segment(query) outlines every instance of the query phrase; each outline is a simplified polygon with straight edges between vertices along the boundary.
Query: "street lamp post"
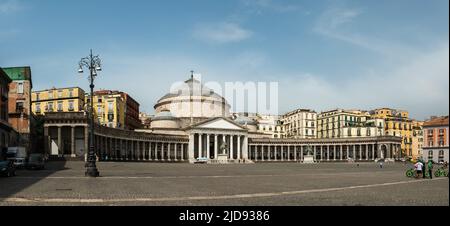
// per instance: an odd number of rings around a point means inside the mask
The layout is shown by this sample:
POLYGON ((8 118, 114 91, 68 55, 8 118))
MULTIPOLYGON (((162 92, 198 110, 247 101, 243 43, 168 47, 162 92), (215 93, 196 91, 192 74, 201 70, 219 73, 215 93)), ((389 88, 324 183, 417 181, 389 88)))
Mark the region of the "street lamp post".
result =
POLYGON ((85 176, 94 177, 99 177, 99 172, 96 166, 95 148, 94 137, 94 108, 93 104, 94 84, 94 80, 97 75, 97 72, 101 71, 101 61, 98 55, 94 56, 91 48, 89 57, 82 58, 79 64, 79 68, 78 72, 83 74, 83 67, 88 68, 90 72, 89 80, 90 82, 90 94, 89 117, 90 134, 89 143, 89 148, 87 160, 85 176))

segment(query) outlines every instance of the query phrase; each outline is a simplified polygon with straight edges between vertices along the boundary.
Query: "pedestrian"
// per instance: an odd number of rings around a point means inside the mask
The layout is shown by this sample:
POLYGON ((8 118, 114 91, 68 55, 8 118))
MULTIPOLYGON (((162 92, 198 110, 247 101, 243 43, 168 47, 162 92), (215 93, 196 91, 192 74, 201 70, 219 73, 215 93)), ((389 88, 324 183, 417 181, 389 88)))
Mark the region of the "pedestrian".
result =
POLYGON ((425 179, 426 177, 426 163, 423 159, 422 157, 420 160, 420 161, 422 165, 422 170, 423 174, 422 172, 422 178, 425 179))
POLYGON ((380 168, 383 168, 383 162, 381 160, 379 163, 380 168))
POLYGON ((433 164, 432 160, 428 160, 428 165, 427 166, 430 179, 432 179, 432 174, 433 176, 432 172, 433 168, 433 164))
POLYGON ((415 165, 417 176, 418 179, 421 175, 425 174, 421 171, 423 170, 423 166, 424 166, 422 162, 420 161, 418 161, 415 165))

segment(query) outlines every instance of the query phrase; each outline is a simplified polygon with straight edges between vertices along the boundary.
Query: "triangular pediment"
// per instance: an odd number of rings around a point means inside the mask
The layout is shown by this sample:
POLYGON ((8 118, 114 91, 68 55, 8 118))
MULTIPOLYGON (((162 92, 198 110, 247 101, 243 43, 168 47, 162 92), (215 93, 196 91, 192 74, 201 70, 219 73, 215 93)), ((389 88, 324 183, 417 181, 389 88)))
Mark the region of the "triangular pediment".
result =
POLYGON ((245 130, 245 129, 230 120, 227 120, 223 118, 219 118, 212 120, 197 124, 194 128, 205 129, 220 129, 239 130, 245 130))

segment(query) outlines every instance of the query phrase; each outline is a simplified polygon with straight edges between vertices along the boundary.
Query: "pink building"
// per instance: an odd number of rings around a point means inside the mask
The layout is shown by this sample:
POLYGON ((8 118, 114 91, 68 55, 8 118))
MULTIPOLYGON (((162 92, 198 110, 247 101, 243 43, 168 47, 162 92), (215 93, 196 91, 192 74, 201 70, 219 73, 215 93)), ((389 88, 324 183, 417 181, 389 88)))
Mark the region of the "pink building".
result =
POLYGON ((424 139, 423 152, 423 156, 425 160, 431 159, 436 162, 449 162, 449 116, 444 116, 442 117, 433 117, 429 120, 424 122, 423 128, 424 134, 423 132, 424 139))

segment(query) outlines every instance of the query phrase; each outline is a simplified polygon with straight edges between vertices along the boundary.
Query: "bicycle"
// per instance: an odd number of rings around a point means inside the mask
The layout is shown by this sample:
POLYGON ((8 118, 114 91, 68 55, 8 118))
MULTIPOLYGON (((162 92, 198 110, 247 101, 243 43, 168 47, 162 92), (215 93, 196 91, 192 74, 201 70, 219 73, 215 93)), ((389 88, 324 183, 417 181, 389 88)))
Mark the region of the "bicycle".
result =
MULTIPOLYGON (((415 177, 413 178, 417 178, 415 179, 419 178, 419 176, 416 170, 412 168, 408 169, 406 172, 406 176, 410 178, 415 177)), ((425 178, 430 178, 430 175, 428 171, 424 172, 421 173, 425 173, 425 178)))
POLYGON ((444 170, 444 168, 440 167, 442 168, 438 168, 434 173, 435 177, 448 177, 448 171, 444 170))

